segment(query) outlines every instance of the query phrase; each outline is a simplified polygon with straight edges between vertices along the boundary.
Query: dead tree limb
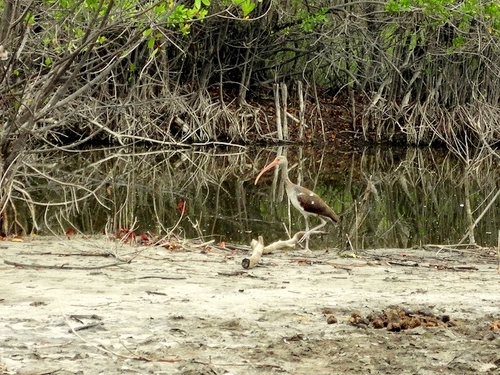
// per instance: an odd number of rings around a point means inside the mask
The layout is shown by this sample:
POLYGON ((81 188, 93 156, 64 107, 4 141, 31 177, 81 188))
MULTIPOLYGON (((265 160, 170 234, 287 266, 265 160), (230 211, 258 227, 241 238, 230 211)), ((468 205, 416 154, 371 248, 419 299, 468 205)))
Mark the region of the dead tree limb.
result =
MULTIPOLYGON (((253 252, 250 258, 244 258, 242 261, 242 267, 245 269, 250 269, 255 267, 259 262, 263 254, 268 254, 276 250, 294 247, 302 238, 306 233, 305 231, 299 231, 291 238, 287 240, 279 240, 268 245, 264 247, 263 237, 259 235, 258 240, 253 239, 251 242, 251 246, 253 250, 253 252)), ((314 233, 323 233, 321 232, 315 231, 314 233)))
POLYGON ((249 269, 253 268, 257 265, 261 258, 263 253, 264 246, 263 241, 263 237, 259 235, 258 240, 252 239, 251 244, 251 246, 253 250, 252 254, 250 258, 244 258, 242 261, 242 267, 245 269, 249 269))

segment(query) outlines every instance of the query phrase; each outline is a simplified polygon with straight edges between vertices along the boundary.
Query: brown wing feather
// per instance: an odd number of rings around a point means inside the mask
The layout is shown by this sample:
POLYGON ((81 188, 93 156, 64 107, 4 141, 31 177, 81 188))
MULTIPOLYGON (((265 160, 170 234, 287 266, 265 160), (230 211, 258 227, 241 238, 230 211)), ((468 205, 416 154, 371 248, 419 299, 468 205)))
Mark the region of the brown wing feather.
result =
POLYGON ((318 195, 311 191, 307 189, 301 187, 301 191, 297 193, 297 199, 300 205, 305 211, 309 213, 326 217, 331 219, 332 221, 337 222, 340 220, 338 216, 318 195))

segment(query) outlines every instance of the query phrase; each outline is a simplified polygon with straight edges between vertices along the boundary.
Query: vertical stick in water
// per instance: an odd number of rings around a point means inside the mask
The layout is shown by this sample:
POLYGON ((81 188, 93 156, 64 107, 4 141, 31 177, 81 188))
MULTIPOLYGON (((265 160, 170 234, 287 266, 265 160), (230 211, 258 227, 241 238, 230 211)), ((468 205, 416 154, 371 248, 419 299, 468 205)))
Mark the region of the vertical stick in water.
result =
POLYGON ((299 122, 300 120, 299 127, 299 140, 303 140, 304 134, 305 119, 304 121, 305 114, 305 110, 303 93, 303 89, 302 82, 298 80, 297 84, 297 88, 299 99, 299 122))
POLYGON ((280 99, 279 96, 279 86, 278 84, 274 84, 274 93, 275 101, 276 121, 278 140, 283 140, 283 133, 281 119, 280 99))
POLYGON ((288 126, 287 117, 287 87, 285 83, 281 83, 280 86, 281 90, 282 104, 283 117, 282 118, 283 130, 283 134, 284 140, 288 140, 289 138, 288 126))

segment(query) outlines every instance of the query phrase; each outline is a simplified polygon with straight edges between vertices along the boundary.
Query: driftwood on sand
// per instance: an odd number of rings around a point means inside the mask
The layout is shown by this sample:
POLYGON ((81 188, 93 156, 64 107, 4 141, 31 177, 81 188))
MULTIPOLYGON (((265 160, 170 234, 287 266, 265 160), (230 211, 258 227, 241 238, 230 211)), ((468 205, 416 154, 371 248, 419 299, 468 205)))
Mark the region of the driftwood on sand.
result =
POLYGON ((253 239, 251 242, 251 246, 253 250, 252 254, 250 258, 244 258, 242 261, 242 267, 245 269, 250 269, 256 266, 259 262, 262 256, 262 255, 271 253, 273 251, 285 248, 291 248, 295 246, 302 238, 306 232, 305 231, 301 231, 296 233, 293 237, 287 240, 280 240, 272 243, 266 246, 264 244, 263 237, 259 235, 258 240, 253 239))

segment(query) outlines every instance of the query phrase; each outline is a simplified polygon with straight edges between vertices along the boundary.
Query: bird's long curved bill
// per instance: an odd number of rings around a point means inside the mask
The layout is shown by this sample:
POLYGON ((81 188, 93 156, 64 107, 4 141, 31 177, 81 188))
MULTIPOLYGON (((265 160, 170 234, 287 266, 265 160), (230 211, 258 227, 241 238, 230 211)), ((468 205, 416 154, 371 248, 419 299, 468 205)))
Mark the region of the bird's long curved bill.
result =
POLYGON ((261 170, 261 171, 256 178, 254 184, 256 185, 261 176, 266 172, 275 167, 279 163, 279 159, 275 159, 275 160, 261 170))

